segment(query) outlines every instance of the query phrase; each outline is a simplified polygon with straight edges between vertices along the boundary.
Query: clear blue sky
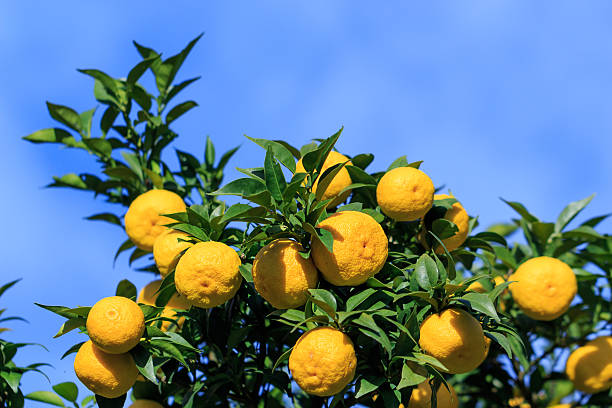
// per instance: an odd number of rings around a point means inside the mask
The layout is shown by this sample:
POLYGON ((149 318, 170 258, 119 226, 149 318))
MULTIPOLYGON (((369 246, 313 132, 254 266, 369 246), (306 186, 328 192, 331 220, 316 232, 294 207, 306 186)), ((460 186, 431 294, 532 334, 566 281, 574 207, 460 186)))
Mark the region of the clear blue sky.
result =
MULTIPOLYGON (((99 68, 115 76, 123 76, 139 60, 131 39, 171 55, 202 31, 206 33, 186 64, 181 79, 203 74, 203 79, 183 94, 201 105, 175 124, 181 136, 174 146, 200 155, 205 135, 211 135, 219 152, 244 143, 231 166, 251 167, 262 162, 264 152, 241 137, 282 138, 300 146, 311 138, 327 137, 344 124, 346 130, 338 148, 351 155, 368 151, 376 155, 373 169, 382 169, 403 153, 411 160, 425 160, 423 167, 437 185, 448 185, 468 210, 486 225, 514 216, 498 197, 521 201, 539 217, 552 220, 567 202, 599 193, 587 211, 589 216, 610 212, 612 196, 609 180, 612 170, 612 46, 611 3, 607 1, 483 1, 410 4, 405 1, 279 1, 183 2, 118 1, 98 2, 67 1, 57 2, 4 1, 0 5, 0 126, 5 148, 0 166, 4 228, 1 249, 3 282, 20 277, 24 280, 0 300, 1 306, 29 318, 30 324, 14 323, 9 340, 45 343, 50 352, 32 348, 18 354, 19 363, 50 362, 55 368, 46 370, 54 383, 75 379, 71 358, 59 362, 60 355, 81 337, 75 334, 52 340, 62 320, 32 304, 88 305, 113 293, 117 281, 127 277, 141 287, 151 276, 131 271, 122 257, 113 269, 112 256, 124 237, 118 227, 82 220, 86 215, 114 209, 86 193, 41 188, 55 175, 96 169, 86 154, 25 143, 19 137, 52 125, 44 104, 46 100, 84 110, 94 107, 91 79, 76 72, 76 68, 99 68)), ((32 373, 23 379, 25 392, 50 388, 43 378, 32 373)), ((602 225, 609 231, 611 222, 602 225)))

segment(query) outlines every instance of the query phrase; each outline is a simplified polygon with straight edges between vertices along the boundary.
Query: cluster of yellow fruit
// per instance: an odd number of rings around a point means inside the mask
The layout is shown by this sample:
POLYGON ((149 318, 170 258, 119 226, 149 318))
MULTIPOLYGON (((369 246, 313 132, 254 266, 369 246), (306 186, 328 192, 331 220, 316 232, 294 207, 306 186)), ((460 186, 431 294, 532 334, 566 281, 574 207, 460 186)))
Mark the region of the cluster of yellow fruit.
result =
MULTIPOLYGON (((303 305, 308 299, 310 289, 317 288, 319 271, 325 280, 336 286, 355 286, 363 283, 382 269, 388 254, 388 240, 381 226, 370 215, 355 211, 344 211, 332 215, 317 226, 330 232, 333 238, 333 254, 317 239, 312 240, 312 259, 305 259, 299 253, 304 250, 299 243, 290 239, 276 239, 261 249, 254 260, 252 270, 253 283, 258 293, 273 306, 280 309, 295 308, 303 305)), ((174 307, 185 308, 192 305, 202 308, 210 308, 224 303, 236 294, 242 281, 239 269, 241 262, 237 252, 223 243, 210 241, 193 244, 187 242, 187 234, 162 227, 174 221, 161 215, 185 211, 185 204, 177 194, 163 190, 152 190, 135 198, 125 217, 126 231, 132 242, 139 248, 153 253, 157 267, 163 276, 174 269, 176 288, 182 303, 174 307)), ((322 327, 305 333, 296 343, 289 360, 289 368, 297 384, 308 393, 320 396, 329 396, 338 393, 355 377, 356 357, 353 343, 345 333, 329 327, 322 327)), ((445 195, 434 196, 434 185, 426 174, 416 168, 402 167, 390 171, 382 178, 377 190, 377 198, 384 213, 398 221, 410 221, 420 219, 431 209, 434 199, 449 198, 445 195)), ((321 199, 332 199, 330 206, 336 206, 348 197, 351 180, 348 170, 342 169, 327 187, 321 199)), ((460 204, 455 203, 445 216, 459 226, 459 233, 443 242, 451 250, 460 246, 468 235, 468 215, 460 204)), ((155 281, 142 290, 139 302, 152 304, 160 281, 155 281)), ((347 162, 348 158, 336 152, 331 152, 324 163, 322 172, 335 164, 347 162)), ((483 331, 478 324, 481 335, 478 345, 484 354, 485 344, 483 331)), ((296 165, 297 172, 305 172, 301 160, 296 165)))
MULTIPOLYGON (((253 261, 252 274, 255 290, 276 309, 298 308, 307 302, 310 289, 316 289, 320 273, 323 279, 336 286, 355 286, 363 283, 382 269, 388 255, 388 239, 380 225, 369 215, 356 211, 341 211, 330 216, 317 226, 330 232, 333 238, 333 252, 329 252, 318 238, 312 238, 310 259, 306 259, 300 255, 304 248, 292 239, 276 239, 262 248, 253 261)), ((163 277, 174 269, 178 295, 169 302, 162 316, 175 320, 175 309, 187 309, 192 305, 202 308, 210 308, 223 304, 234 296, 242 283, 240 258, 235 250, 223 243, 214 241, 190 243, 188 234, 163 227, 175 221, 160 214, 185 212, 186 206, 180 196, 166 190, 152 190, 135 198, 125 217, 126 232, 136 247, 152 252, 158 269, 163 277)), ((320 327, 303 334, 296 343, 289 357, 289 368, 296 383, 307 393, 319 396, 330 396, 342 391, 354 378, 357 362, 353 342, 344 332, 330 327, 320 327)), ((419 345, 425 352, 439 360, 450 374, 466 373, 478 367, 486 358, 490 343, 478 321, 463 309, 449 308, 425 318, 420 328, 419 345)), ((538 320, 553 320, 567 310, 576 293, 576 281, 573 271, 563 262, 553 258, 539 257, 523 263, 509 279, 514 282, 510 287, 514 300, 526 315, 538 320)), ((423 218, 432 207, 435 199, 451 198, 447 195, 434 195, 434 185, 430 178, 420 170, 410 167, 399 167, 387 172, 378 183, 376 197, 382 211, 395 221, 414 221, 423 218)), ((111 350, 94 332, 90 331, 93 343, 87 342, 77 356, 79 378, 91 389, 103 396, 122 395, 132 386, 138 371, 125 348, 111 350), (115 381, 114 376, 86 375, 91 370, 94 353, 103 353, 104 358, 122 359, 120 376, 130 376, 129 381, 115 381)), ((568 376, 582 391, 593 392, 610 382, 612 365, 603 364, 597 376, 593 376, 592 351, 582 349, 610 347, 609 339, 595 341, 574 353, 568 362, 568 376)), ((458 227, 456 234, 442 241, 449 251, 459 248, 467 238, 469 216, 457 201, 444 216, 458 227)), ((333 199, 328 206, 336 206, 348 197, 351 177, 344 167, 327 187, 321 199, 333 199)), ((413 390, 409 407, 428 407, 431 389, 425 381, 413 390)), ((441 387, 438 392, 438 407, 458 407, 458 401, 454 390, 441 387)), ((160 280, 148 284, 140 293, 139 302, 154 305, 160 280)), ((336 152, 331 152, 324 164, 322 171, 338 163, 350 163, 346 157, 336 152)), ((476 282, 468 290, 483 291, 482 285, 476 282)), ((297 172, 305 172, 301 160, 297 164, 297 172)), ((102 325, 104 334, 108 336, 108 326, 102 325)), ((164 322, 163 330, 169 329, 169 322, 164 322)), ((112 330, 124 337, 127 332, 112 330)), ((182 320, 177 318, 176 325, 181 326, 182 320)), ((499 276, 494 283, 504 282, 499 276)), ((104 312, 109 320, 112 313, 104 312)))
POLYGON ((138 344, 144 333, 145 327, 144 314, 138 305, 130 299, 118 296, 114 296, 101 299, 90 310, 86 324, 87 329, 90 340, 84 343, 77 352, 74 363, 75 372, 80 381, 89 389, 99 395, 109 398, 116 398, 126 393, 134 384, 139 373, 138 369, 129 351, 138 344))

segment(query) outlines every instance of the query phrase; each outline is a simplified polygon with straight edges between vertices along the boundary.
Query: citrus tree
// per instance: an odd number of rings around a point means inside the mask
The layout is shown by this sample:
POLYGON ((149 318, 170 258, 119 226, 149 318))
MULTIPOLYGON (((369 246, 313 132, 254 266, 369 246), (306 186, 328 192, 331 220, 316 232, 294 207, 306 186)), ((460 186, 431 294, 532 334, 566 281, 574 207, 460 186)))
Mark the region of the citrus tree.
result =
POLYGON ((343 129, 297 148, 282 140, 248 139, 261 148, 261 167, 239 169, 243 177, 223 183, 224 170, 237 148, 217 158, 211 139, 205 139, 203 158, 177 150, 179 169, 174 169, 162 159, 164 150, 178 135, 172 130, 173 122, 197 105, 195 101, 174 102, 182 90, 199 78, 176 81, 178 71, 199 37, 177 54, 164 60, 155 50, 134 43, 142 59, 124 78, 114 78, 95 68, 80 71, 92 77, 98 108, 79 113, 66 106, 48 103, 49 115, 63 126, 36 131, 24 139, 34 143, 54 143, 86 152, 100 164, 101 172, 56 176, 50 186, 85 190, 117 206, 116 212, 91 215, 89 219, 113 223, 127 233, 114 258, 129 251, 129 264, 152 274, 152 282, 139 290, 128 280, 118 282, 116 293, 92 301, 93 306, 40 306, 65 318, 57 336, 77 329, 80 341, 62 356, 73 358, 76 375, 93 394, 100 407, 122 407, 129 392, 132 407, 348 407, 353 406, 386 407, 544 407, 570 401, 566 406, 610 406, 612 378, 610 284, 612 280, 612 240, 596 229, 605 216, 588 219, 576 227, 568 227, 593 197, 569 204, 554 222, 541 221, 520 203, 506 201, 517 215, 507 223, 481 228, 453 194, 440 194, 419 161, 410 162, 403 155, 381 171, 369 170, 375 158, 370 152, 349 157, 334 149, 343 129), (156 89, 145 89, 139 82, 144 74, 153 76, 156 89))

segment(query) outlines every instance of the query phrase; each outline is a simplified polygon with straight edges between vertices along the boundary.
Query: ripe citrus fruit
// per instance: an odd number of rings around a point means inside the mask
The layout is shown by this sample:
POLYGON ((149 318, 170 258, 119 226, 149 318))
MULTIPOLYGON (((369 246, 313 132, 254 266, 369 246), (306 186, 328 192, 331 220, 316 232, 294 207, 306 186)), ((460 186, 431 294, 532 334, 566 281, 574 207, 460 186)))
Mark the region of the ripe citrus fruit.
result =
POLYGON ((381 270, 387 258, 388 252, 388 240, 381 226, 370 216, 364 213, 356 211, 342 211, 332 215, 320 223, 318 227, 330 231, 333 237, 333 253, 330 253, 320 240, 313 237, 312 244, 312 254, 315 264, 326 280, 337 286, 353 286, 361 284, 381 270))
POLYGON ((319 327, 303 334, 296 343, 289 357, 289 368, 295 381, 306 393, 318 396, 332 396, 342 391, 354 378, 357 362, 353 343, 347 335, 338 330, 328 327, 319 327))
MULTIPOLYGON (((165 306, 161 316, 162 317, 175 320, 178 327, 181 327, 185 319, 184 317, 177 317, 176 309, 181 310, 189 310, 190 306, 186 299, 178 294, 174 294, 165 306)), ((157 280, 151 282, 141 289, 138 296, 138 302, 149 305, 154 306, 158 296, 157 292, 163 280, 157 280)), ((167 331, 171 326, 175 326, 174 324, 168 321, 164 320, 161 325, 162 330, 167 331)))
POLYGON ((484 293, 487 291, 480 281, 474 281, 467 287, 466 291, 471 291, 480 293, 484 293))
MULTIPOLYGON (((469 217, 462 205, 458 201, 452 205, 452 208, 445 213, 444 218, 452 222, 457 226, 458 230, 453 236, 443 239, 442 242, 449 252, 459 248, 465 241, 468 235, 469 229, 469 217)), ((452 196, 444 194, 434 195, 434 200, 439 200, 453 198, 452 196)), ((444 249, 438 243, 435 248, 436 253, 443 253, 444 249)))
POLYGON ((142 311, 138 305, 130 299, 120 296, 113 296, 99 300, 91 309, 88 315, 86 326, 90 338, 97 347, 108 353, 117 354, 124 353, 130 350, 138 344, 145 330, 144 315, 142 311))
POLYGON ((175 282, 178 293, 185 297, 192 304, 201 308, 211 308, 224 303, 235 295, 241 285, 242 279, 239 269, 241 262, 237 252, 225 244, 213 241, 197 243, 187 250, 180 259, 175 270, 175 282))
MULTIPOLYGON (((334 177, 326 189, 321 197, 321 201, 334 198, 326 207, 335 207, 347 199, 351 192, 350 190, 341 193, 343 189, 344 189, 352 184, 351 178, 346 168, 342 168, 334 177)), ((330 151, 321 169, 321 175, 329 168, 337 164, 349 161, 346 165, 350 165, 351 163, 347 157, 335 151, 330 151)), ((296 165, 296 173, 307 173, 300 158, 296 165)), ((320 176, 319 176, 313 184, 312 192, 316 192, 320 176)))
POLYGON ((187 210, 184 202, 180 196, 170 191, 164 190, 150 190, 136 197, 129 207, 124 219, 126 232, 131 241, 139 248, 146 251, 152 251, 155 240, 165 229, 164 225, 176 222, 172 219, 160 215, 182 212, 187 210))
POLYGON ((602 336, 588 342, 583 346, 578 348, 571 353, 566 364, 566 374, 577 390, 587 393, 595 393, 609 389, 612 385, 612 336, 602 336))
POLYGON ((410 167, 398 167, 387 172, 379 181, 376 191, 377 201, 384 214, 397 221, 413 221, 423 217, 431 208, 433 204, 434 194, 435 189, 432 181, 423 171, 410 167))
MULTIPOLYGON (((432 391, 431 386, 428 381, 424 381, 412 390, 410 400, 408 404, 408 408, 431 408, 431 399, 432 391)), ((458 408, 459 404, 457 395, 453 387, 449 384, 450 391, 441 383, 436 394, 437 400, 437 408, 458 408)))
POLYGON ((190 236, 183 232, 171 229, 165 229, 155 240, 153 247, 153 254, 156 265, 161 275, 165 276, 174 269, 178 261, 180 254, 186 249, 192 246, 194 244, 184 241, 190 236))
POLYGON ((465 373, 475 369, 484 360, 486 348, 484 333, 480 324, 473 316, 461 309, 451 308, 436 314, 432 314, 421 323, 419 344, 426 353, 436 358, 447 368, 447 372, 454 374, 465 373))
POLYGON ((303 249, 301 245, 295 241, 288 239, 276 239, 268 244, 259 251, 254 260, 252 270, 253 282, 258 293, 276 308, 281 309, 295 308, 305 304, 308 298, 308 289, 315 289, 318 281, 318 273, 311 260, 303 258, 300 253, 303 249))
POLYGON ((74 363, 74 369, 76 374, 79 379, 88 389, 97 394, 107 398, 116 398, 126 393, 134 384, 139 372, 133 359, 129 353, 115 354, 106 353, 95 346, 91 341, 87 341, 80 348, 76 355, 74 363))
POLYGON ((157 402, 152 400, 148 400, 140 399, 139 400, 135 400, 129 407, 130 408, 164 408, 164 406, 157 402))
POLYGON ((577 281, 574 273, 568 265, 558 259, 545 256, 541 256, 529 260, 523 263, 508 280, 516 282, 510 284, 509 288, 516 303, 525 314, 534 320, 549 321, 561 316, 569 307, 577 291, 577 281))

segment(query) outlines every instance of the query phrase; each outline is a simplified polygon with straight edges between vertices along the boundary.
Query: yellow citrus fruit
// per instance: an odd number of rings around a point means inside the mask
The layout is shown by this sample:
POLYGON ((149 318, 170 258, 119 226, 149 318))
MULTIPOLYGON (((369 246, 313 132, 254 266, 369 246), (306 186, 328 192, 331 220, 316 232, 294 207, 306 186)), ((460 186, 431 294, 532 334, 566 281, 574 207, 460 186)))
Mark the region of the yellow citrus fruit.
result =
POLYGON ((481 293, 485 293, 486 291, 485 287, 484 287, 480 281, 474 281, 467 287, 466 291, 471 291, 481 293))
POLYGON ((134 384, 139 372, 133 359, 129 353, 115 354, 110 354, 103 351, 96 347, 91 341, 86 341, 79 349, 76 355, 74 363, 74 369, 76 374, 79 379, 88 389, 97 394, 107 398, 116 398, 126 393, 134 384))
POLYGON ((252 270, 253 281, 256 291, 273 306, 279 309, 295 308, 305 304, 308 298, 308 289, 315 289, 318 281, 318 273, 311 260, 303 258, 300 253, 303 249, 301 245, 295 241, 288 239, 276 239, 268 244, 259 251, 254 260, 252 270))
POLYGON ((190 236, 183 232, 171 229, 165 229, 155 240, 153 247, 153 254, 155 262, 159 271, 162 276, 166 276, 169 272, 173 270, 178 262, 179 256, 184 250, 192 246, 194 244, 184 241, 190 236))
MULTIPOLYGON (((446 212, 444 218, 454 223, 458 229, 454 236, 442 240, 442 241, 449 252, 459 248, 465 241, 468 235, 469 229, 469 217, 462 205, 458 202, 453 204, 451 209, 446 212)), ((453 198, 451 195, 442 194, 434 195, 434 200, 439 200, 453 198)), ((436 245, 435 253, 443 253, 444 249, 440 245, 436 245)))
MULTIPOLYGON (((326 207, 334 207, 345 201, 351 193, 350 189, 342 193, 343 188, 344 189, 352 184, 351 178, 346 168, 344 167, 336 174, 326 189, 321 197, 321 201, 334 198, 326 207)), ((349 159, 345 156, 335 151, 330 151, 321 169, 321 174, 323 173, 329 168, 337 164, 347 162, 349 159)), ((307 173, 302 163, 302 158, 296 163, 296 173, 307 173)), ((312 191, 316 192, 320 176, 314 181, 312 191)), ((352 164, 349 160, 348 165, 352 164)))
POLYGON ((566 374, 576 389, 586 393, 595 393, 609 389, 612 385, 612 336, 602 336, 588 342, 583 346, 578 348, 571 353, 566 364, 566 374))
POLYGON ((242 278, 239 269, 241 262, 239 257, 235 250, 221 242, 208 241, 197 243, 187 250, 180 259, 175 270, 175 282, 178 293, 185 297, 191 304, 201 308, 211 308, 222 304, 233 297, 241 286, 242 278))
POLYGON ((526 315, 535 320, 550 321, 562 315, 569 307, 577 292, 577 283, 575 275, 571 268, 563 262, 555 258, 541 256, 529 260, 523 263, 508 280, 516 282, 510 284, 509 288, 515 302, 526 315))
POLYGON ((388 254, 388 240, 381 226, 370 216, 364 213, 356 211, 342 211, 331 215, 317 226, 332 233, 333 239, 333 253, 330 253, 320 240, 313 237, 312 244, 312 254, 315 264, 326 280, 337 286, 354 286, 363 283, 382 269, 388 254))
POLYGON ((354 378, 357 362, 353 343, 347 335, 338 330, 328 327, 319 327, 303 334, 296 343, 289 357, 289 368, 294 379, 301 389, 309 394, 319 396, 332 396, 342 391, 354 378))
POLYGON ((491 343, 491 339, 489 337, 485 336, 484 338, 485 344, 485 352, 481 362, 478 365, 482 364, 486 359, 488 355, 490 348, 491 343))
MULTIPOLYGON (((408 408, 431 408, 431 399, 432 391, 431 386, 428 381, 423 381, 417 388, 413 389, 408 406, 408 408)), ((457 395, 453 387, 449 384, 450 391, 442 384, 441 384, 436 394, 437 400, 437 408, 458 408, 459 404, 457 395)))
MULTIPOLYGON (((189 310, 190 306, 189 302, 183 297, 178 294, 174 294, 170 299, 164 308, 163 312, 161 313, 161 317, 167 318, 175 320, 178 327, 181 327, 185 319, 184 317, 177 317, 177 313, 176 310, 189 310)), ((163 280, 157 280, 151 282, 140 290, 137 302, 149 305, 154 306, 158 295, 157 291, 158 291, 163 280)), ((172 323, 166 320, 162 321, 161 329, 167 331, 172 326, 176 326, 172 323)))
POLYGON ((164 408, 164 406, 156 401, 150 400, 138 399, 140 400, 136 400, 128 407, 131 408, 164 408))
POLYGON ((377 201, 384 214, 397 221, 413 221, 423 217, 431 208, 433 204, 434 194, 435 189, 432 181, 423 171, 410 167, 398 167, 387 172, 379 181, 376 191, 377 201))
POLYGON ((90 338, 97 347, 108 353, 117 354, 124 353, 130 350, 138 344, 145 330, 144 315, 139 306, 133 301, 127 298, 119 296, 113 296, 99 300, 91 309, 88 315, 86 326, 90 338))
POLYGON ((472 315, 461 309, 452 308, 444 310, 440 313, 431 315, 421 323, 419 344, 426 353, 436 358, 446 367, 448 372, 454 374, 465 373, 473 370, 484 360, 486 349, 484 332, 479 322, 472 315))
POLYGON ((570 408, 571 406, 571 404, 558 404, 556 405, 548 407, 550 408, 570 408))
POLYGON ((523 397, 517 396, 519 397, 515 397, 511 398, 508 402, 508 405, 511 407, 527 408, 531 408, 531 406, 529 403, 525 403, 523 397))
POLYGON ((146 251, 152 251, 155 240, 165 229, 164 225, 175 222, 173 219, 161 216, 163 214, 169 214, 187 211, 183 200, 180 196, 173 192, 165 190, 150 190, 136 197, 129 207, 124 219, 126 232, 131 241, 139 248, 146 251))

